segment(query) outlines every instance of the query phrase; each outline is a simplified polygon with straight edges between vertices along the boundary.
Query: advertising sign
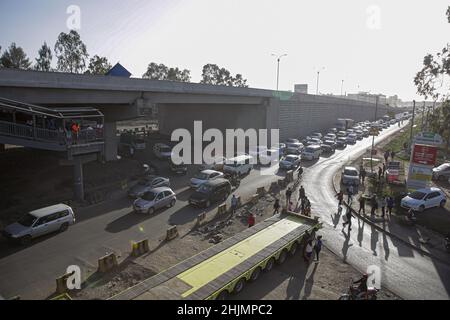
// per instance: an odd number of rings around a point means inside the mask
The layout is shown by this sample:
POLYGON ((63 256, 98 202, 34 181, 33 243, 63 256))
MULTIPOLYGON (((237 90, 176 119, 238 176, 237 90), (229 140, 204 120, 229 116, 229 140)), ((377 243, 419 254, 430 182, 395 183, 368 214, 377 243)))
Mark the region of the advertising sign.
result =
POLYGON ((437 148, 438 147, 419 144, 415 144, 413 150, 412 159, 411 163, 430 166, 434 166, 436 162, 437 154, 437 148))

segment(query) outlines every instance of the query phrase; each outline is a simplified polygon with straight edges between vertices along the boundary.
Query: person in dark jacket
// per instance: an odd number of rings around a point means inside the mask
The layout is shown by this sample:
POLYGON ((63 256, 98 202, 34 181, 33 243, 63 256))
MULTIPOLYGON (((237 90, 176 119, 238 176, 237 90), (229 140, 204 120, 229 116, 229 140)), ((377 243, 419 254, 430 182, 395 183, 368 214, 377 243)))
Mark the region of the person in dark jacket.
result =
POLYGON ((316 254, 316 258, 318 262, 319 260, 319 254, 322 248, 322 237, 320 234, 317 238, 316 245, 315 243, 314 249, 316 254))

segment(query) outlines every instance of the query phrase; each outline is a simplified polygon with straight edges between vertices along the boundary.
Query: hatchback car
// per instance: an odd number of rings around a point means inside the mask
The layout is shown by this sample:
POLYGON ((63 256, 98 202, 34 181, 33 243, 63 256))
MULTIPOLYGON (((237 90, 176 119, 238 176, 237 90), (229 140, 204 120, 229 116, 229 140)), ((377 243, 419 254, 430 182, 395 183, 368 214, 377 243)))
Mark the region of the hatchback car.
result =
POLYGON ((445 163, 433 169, 432 170, 432 176, 433 180, 445 181, 446 180, 450 178, 450 163, 445 163))
POLYGON ((426 209, 434 207, 444 206, 446 202, 446 197, 444 192, 438 188, 433 187, 420 189, 410 193, 401 200, 401 207, 407 209, 407 210, 412 209, 415 211, 423 212, 426 209))
POLYGON ((190 187, 195 189, 199 187, 199 186, 207 181, 223 177, 223 173, 218 171, 212 170, 203 170, 193 177, 190 181, 190 187))
POLYGON ((64 204, 59 204, 32 211, 26 214, 16 222, 7 226, 2 233, 8 240, 18 241, 23 244, 27 244, 34 238, 57 231, 63 232, 71 225, 75 223, 75 217, 72 208, 64 204))
POLYGON ((345 148, 347 145, 347 141, 345 137, 339 137, 336 141, 337 148, 345 148))
POLYGON ((321 146, 324 153, 331 153, 335 152, 336 145, 334 141, 332 140, 325 140, 321 146))
POLYGON ((206 182, 194 191, 189 198, 189 204, 196 206, 203 207, 209 207, 212 203, 220 201, 225 201, 231 193, 231 185, 228 179, 221 178, 206 182))
POLYGON ((145 193, 151 190, 152 189, 165 186, 166 187, 170 187, 170 180, 167 178, 151 175, 144 178, 143 178, 134 186, 128 191, 128 196, 132 198, 136 198, 140 197, 145 193))
POLYGON ((165 187, 160 187, 151 190, 145 193, 142 197, 135 200, 133 204, 133 208, 134 212, 139 213, 144 213, 153 214, 157 210, 166 207, 171 207, 175 205, 177 199, 175 194, 171 188, 165 187))
POLYGON ((359 174, 357 169, 353 167, 345 167, 343 171, 341 176, 341 180, 342 184, 347 185, 359 185, 360 180, 359 179, 359 174))
POLYGON ((353 133, 349 134, 346 138, 347 145, 348 144, 355 144, 357 140, 357 138, 356 134, 353 133))
POLYGON ((301 160, 301 157, 298 155, 287 155, 280 160, 279 164, 279 168, 289 170, 297 168, 300 164, 301 160))

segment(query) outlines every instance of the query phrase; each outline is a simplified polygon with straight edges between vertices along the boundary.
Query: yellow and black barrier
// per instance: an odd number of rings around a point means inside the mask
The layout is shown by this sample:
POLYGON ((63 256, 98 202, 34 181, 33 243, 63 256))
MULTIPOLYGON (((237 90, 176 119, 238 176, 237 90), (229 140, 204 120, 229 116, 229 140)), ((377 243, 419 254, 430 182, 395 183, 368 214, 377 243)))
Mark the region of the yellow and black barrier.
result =
POLYGON ((104 273, 109 271, 118 265, 118 263, 116 255, 114 253, 110 253, 98 259, 98 271, 104 273))
POLYGON ((142 240, 137 242, 132 242, 132 249, 131 254, 136 257, 148 252, 149 252, 149 240, 147 239, 142 240))
POLYGON ((67 273, 57 278, 56 279, 56 292, 57 294, 61 294, 65 293, 69 290, 67 286, 67 282, 68 278, 74 274, 74 272, 70 273, 67 273))
POLYGON ((175 239, 177 236, 178 238, 178 233, 177 226, 173 226, 168 229, 167 228, 166 236, 166 240, 169 241, 175 239))

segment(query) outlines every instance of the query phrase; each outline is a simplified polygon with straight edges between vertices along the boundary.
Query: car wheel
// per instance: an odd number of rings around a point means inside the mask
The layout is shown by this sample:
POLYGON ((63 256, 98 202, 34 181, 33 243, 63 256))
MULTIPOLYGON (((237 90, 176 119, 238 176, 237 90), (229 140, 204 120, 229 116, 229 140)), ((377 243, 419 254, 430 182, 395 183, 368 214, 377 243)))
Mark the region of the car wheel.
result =
POLYGON ((30 235, 25 235, 27 236, 24 236, 20 238, 20 242, 22 245, 26 245, 30 243, 32 238, 31 237, 30 235))
POLYGON ((63 232, 67 230, 68 228, 68 223, 64 223, 60 226, 59 231, 62 232, 63 232))
POLYGON ((261 271, 262 271, 260 267, 257 267, 252 273, 250 279, 251 283, 252 282, 256 281, 259 277, 261 273, 261 271))
POLYGON ((172 207, 175 205, 176 201, 174 198, 170 203, 169 206, 172 207))
POLYGON ((149 212, 147 213, 151 215, 154 214, 155 210, 154 207, 150 207, 147 212, 149 212))
POLYGON ((419 206, 418 210, 419 212, 423 212, 425 210, 425 206, 424 205, 420 205, 422 206, 419 206))
POLYGON ((268 272, 272 270, 274 265, 274 258, 270 258, 266 265, 264 269, 265 272, 268 272))
POLYGON ((280 255, 277 261, 277 264, 283 264, 285 261, 287 257, 287 253, 286 250, 283 250, 280 254, 280 255))
POLYGON ((238 294, 239 293, 243 290, 245 283, 245 278, 241 278, 235 285, 233 291, 234 294, 238 294))
POLYGON ((291 256, 294 256, 297 251, 298 245, 296 241, 291 247, 290 251, 289 252, 291 256))
POLYGON ((440 206, 442 208, 445 206, 446 202, 446 201, 444 198, 442 201, 441 199, 440 206))
POLYGON ((229 294, 227 290, 223 290, 225 291, 220 292, 218 296, 217 296, 215 300, 227 300, 229 294))

